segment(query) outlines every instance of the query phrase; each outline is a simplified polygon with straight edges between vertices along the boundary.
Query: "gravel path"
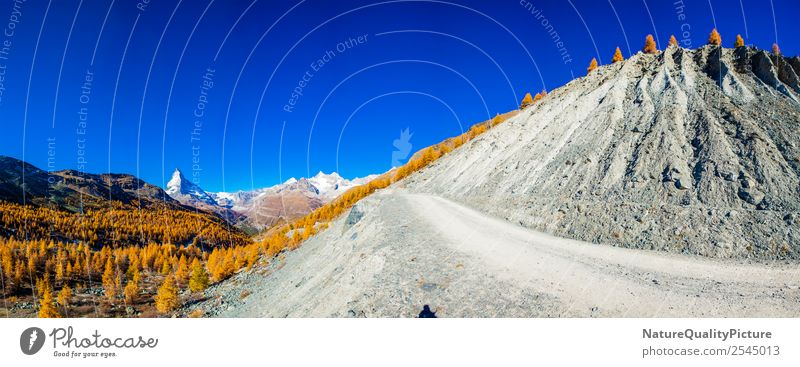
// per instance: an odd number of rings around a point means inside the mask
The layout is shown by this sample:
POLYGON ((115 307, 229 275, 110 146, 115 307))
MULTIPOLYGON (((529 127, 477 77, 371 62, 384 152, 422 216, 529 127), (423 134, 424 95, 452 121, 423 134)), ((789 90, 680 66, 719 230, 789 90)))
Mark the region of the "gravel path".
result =
POLYGON ((300 249, 285 254, 268 266, 241 274, 208 290, 209 300, 187 307, 186 312, 199 308, 211 316, 232 317, 415 317, 426 304, 441 317, 739 317, 758 316, 763 317, 800 316, 800 271, 796 265, 776 262, 758 264, 612 247, 559 238, 520 227, 437 196, 410 193, 396 189, 378 193, 356 205, 349 215, 336 221, 331 228, 308 241, 300 249))

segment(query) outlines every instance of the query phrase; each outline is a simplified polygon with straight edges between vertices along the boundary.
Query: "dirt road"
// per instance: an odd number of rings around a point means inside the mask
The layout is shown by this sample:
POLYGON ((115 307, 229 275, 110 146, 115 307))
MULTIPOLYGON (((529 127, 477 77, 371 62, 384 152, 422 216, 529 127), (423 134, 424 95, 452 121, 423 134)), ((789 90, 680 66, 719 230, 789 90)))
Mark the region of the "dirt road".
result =
POLYGON ((486 216, 476 211, 439 197, 426 195, 405 195, 418 215, 427 222, 436 226, 436 231, 446 239, 442 244, 472 256, 504 278, 527 285, 537 291, 553 295, 566 305, 580 310, 596 308, 611 316, 796 316, 800 313, 800 267, 777 265, 753 265, 689 256, 603 246, 560 238, 522 228, 501 220, 486 216))
POLYGON ((194 305, 215 316, 284 317, 414 317, 426 303, 441 317, 760 317, 800 316, 800 267, 784 263, 758 264, 612 247, 559 238, 526 229, 436 196, 409 193, 403 190, 387 190, 359 203, 354 214, 336 221, 332 227, 265 269, 238 275, 231 280, 209 290, 210 301, 194 305))

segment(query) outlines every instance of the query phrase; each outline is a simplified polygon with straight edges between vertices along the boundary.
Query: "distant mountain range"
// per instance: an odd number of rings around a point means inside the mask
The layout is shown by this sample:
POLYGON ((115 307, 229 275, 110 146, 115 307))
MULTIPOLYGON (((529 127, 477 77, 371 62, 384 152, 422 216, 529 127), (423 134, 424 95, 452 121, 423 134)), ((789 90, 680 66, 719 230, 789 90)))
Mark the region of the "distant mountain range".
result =
POLYGON ((274 186, 246 191, 228 192, 207 192, 186 178, 177 168, 166 186, 166 190, 128 174, 92 174, 71 170, 48 172, 15 158, 0 155, 0 200, 21 204, 25 203, 56 208, 76 212, 86 209, 108 209, 110 201, 118 202, 125 206, 149 208, 159 204, 175 210, 200 211, 216 215, 252 234, 275 225, 301 217, 328 202, 351 188, 367 183, 377 175, 350 180, 342 178, 338 173, 325 174, 321 172, 310 178, 291 178, 285 182, 274 186))
POLYGON ((164 205, 169 209, 184 210, 190 209, 171 197, 159 187, 127 174, 92 174, 71 170, 48 172, 15 158, 0 155, 0 200, 21 204, 29 204, 53 207, 77 213, 83 209, 107 208, 109 201, 115 201, 125 205, 146 208, 152 207, 157 204, 164 205))
POLYGON ((212 193, 206 191, 186 178, 180 170, 176 169, 167 185, 166 193, 182 204, 202 210, 216 213, 250 232, 260 231, 280 223, 301 217, 350 189, 368 182, 378 175, 372 175, 351 180, 345 179, 335 172, 328 174, 321 172, 310 178, 291 178, 283 183, 274 186, 245 191, 212 193))

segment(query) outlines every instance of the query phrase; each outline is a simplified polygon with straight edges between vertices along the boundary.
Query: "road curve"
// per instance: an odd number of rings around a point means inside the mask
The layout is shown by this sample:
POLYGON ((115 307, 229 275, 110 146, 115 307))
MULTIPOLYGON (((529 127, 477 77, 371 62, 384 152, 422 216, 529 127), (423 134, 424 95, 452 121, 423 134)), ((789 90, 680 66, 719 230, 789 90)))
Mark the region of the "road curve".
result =
POLYGON ((437 196, 405 193, 404 197, 419 216, 435 227, 436 231, 446 240, 442 243, 477 259, 502 277, 531 287, 536 291, 556 296, 565 306, 581 310, 595 310, 606 316, 626 317, 631 316, 655 317, 674 316, 737 317, 800 316, 800 267, 781 264, 763 265, 641 250, 627 249, 560 238, 520 227, 437 196))
POLYGON ((351 212, 334 222, 331 227, 308 240, 299 248, 272 259, 270 265, 243 272, 209 289, 205 300, 186 308, 186 314, 200 308, 209 316, 236 317, 416 317, 425 304, 442 317, 800 317, 800 267, 787 263, 756 264, 650 251, 619 248, 565 239, 526 229, 437 196, 410 193, 402 189, 388 189, 375 194, 357 204, 351 212))

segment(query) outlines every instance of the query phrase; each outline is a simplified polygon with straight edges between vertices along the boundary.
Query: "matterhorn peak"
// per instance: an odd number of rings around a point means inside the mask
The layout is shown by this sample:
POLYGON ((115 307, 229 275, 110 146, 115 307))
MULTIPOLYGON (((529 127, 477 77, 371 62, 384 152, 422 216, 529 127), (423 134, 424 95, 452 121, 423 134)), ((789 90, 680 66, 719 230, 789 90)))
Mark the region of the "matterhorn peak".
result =
POLYGON ((201 201, 208 204, 216 205, 215 200, 201 188, 186 178, 180 170, 177 167, 173 172, 172 176, 166 187, 166 193, 175 199, 185 204, 195 200, 201 201))
POLYGON ((166 186, 166 192, 170 195, 182 193, 183 187, 187 181, 180 170, 176 167, 169 181, 166 186))

